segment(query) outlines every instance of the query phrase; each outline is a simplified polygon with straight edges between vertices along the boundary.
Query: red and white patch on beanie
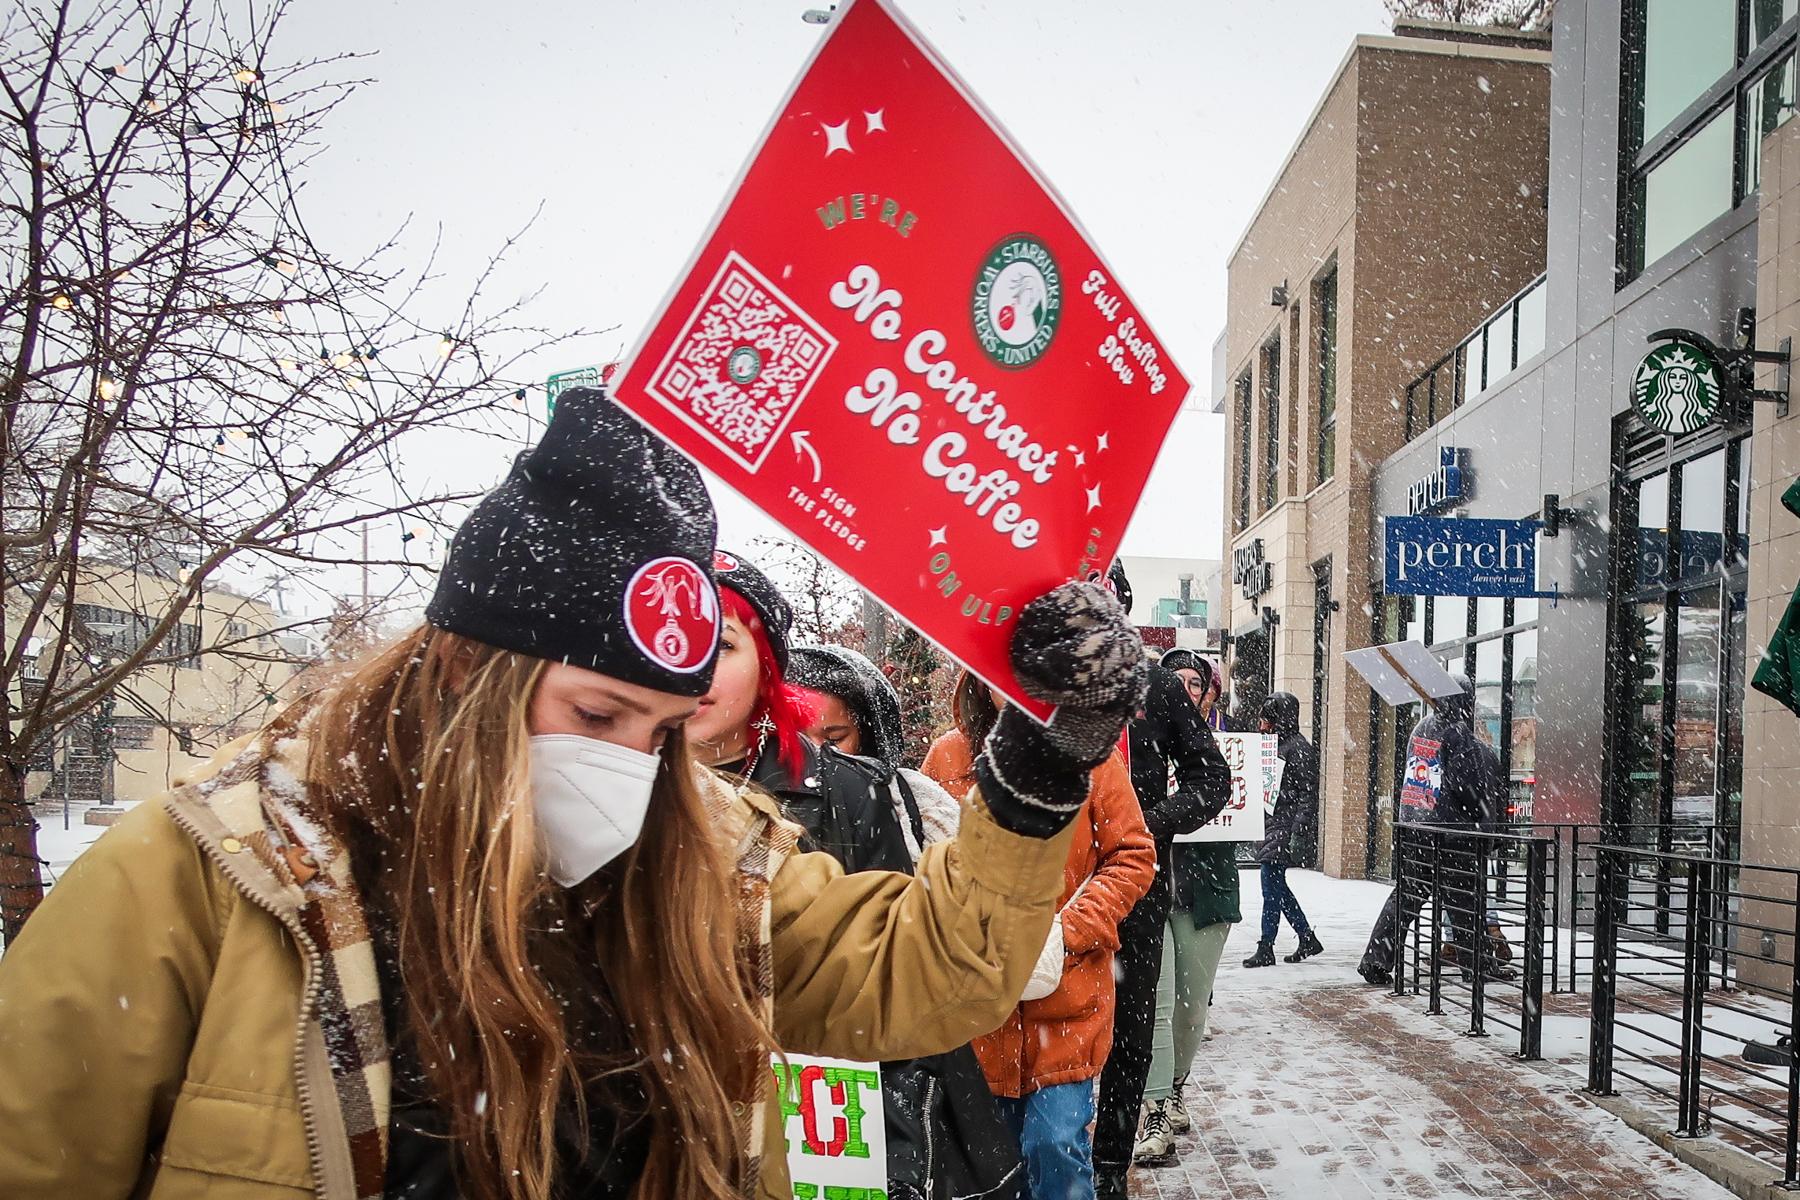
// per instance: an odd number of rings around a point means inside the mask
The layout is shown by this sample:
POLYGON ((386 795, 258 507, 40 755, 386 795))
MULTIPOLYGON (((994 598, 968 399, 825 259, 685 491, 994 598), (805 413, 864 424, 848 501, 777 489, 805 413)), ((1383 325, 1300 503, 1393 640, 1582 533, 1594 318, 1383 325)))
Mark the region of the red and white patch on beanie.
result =
POLYGON ((626 587, 623 604, 626 627, 635 645, 647 658, 666 669, 682 675, 697 672, 710 663, 722 628, 717 594, 711 581, 698 565, 684 557, 666 556, 649 561, 639 568, 626 587))

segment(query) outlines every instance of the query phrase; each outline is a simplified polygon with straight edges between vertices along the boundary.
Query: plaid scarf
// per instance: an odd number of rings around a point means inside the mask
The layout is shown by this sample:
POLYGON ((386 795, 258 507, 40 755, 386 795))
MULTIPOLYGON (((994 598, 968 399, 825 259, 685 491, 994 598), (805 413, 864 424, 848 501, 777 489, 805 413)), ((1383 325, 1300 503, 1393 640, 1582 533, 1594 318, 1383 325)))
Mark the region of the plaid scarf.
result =
MULTIPOLYGON (((786 859, 795 851, 801 830, 780 818, 772 803, 757 793, 739 794, 710 770, 696 769, 696 778, 714 827, 737 833, 735 852, 738 887, 738 943, 753 992, 765 1024, 773 1028, 774 988, 771 919, 773 881, 786 859)), ((755 1077, 761 1082, 751 1095, 739 1098, 733 1106, 743 1166, 738 1188, 747 1198, 757 1195, 769 1107, 774 1085, 773 1071, 760 1070, 755 1077)))

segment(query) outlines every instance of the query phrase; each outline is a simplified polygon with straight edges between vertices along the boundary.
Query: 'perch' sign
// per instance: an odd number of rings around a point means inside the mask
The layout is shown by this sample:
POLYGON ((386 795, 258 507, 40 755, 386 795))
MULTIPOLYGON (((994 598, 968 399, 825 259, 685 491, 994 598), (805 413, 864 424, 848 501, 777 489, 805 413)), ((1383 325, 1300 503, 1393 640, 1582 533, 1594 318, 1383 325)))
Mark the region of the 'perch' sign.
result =
POLYGON ((611 392, 619 403, 782 524, 979 676, 1026 707, 1006 651, 1020 607, 1062 581, 1104 576, 1189 383, 1061 201, 994 119, 887 0, 849 0, 779 110, 687 269, 624 364, 611 392))

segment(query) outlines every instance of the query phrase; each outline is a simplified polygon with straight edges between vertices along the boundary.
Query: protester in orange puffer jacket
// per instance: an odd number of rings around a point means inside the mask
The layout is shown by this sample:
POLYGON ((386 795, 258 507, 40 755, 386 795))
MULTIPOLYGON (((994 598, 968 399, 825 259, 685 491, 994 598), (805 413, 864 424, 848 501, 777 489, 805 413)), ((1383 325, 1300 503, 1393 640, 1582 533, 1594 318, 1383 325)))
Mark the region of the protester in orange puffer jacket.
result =
MULTIPOLYGON (((1091 1081, 1099 1075, 1112 1045, 1114 1009, 1113 956, 1119 945, 1117 926, 1153 882, 1157 858, 1122 756, 1116 752, 1092 770, 1090 789, 1065 868, 1061 918, 1065 955, 1062 980, 1056 991, 1038 1000, 1023 1001, 998 1030, 972 1043, 991 1087, 1019 1138, 1034 1199, 1093 1193, 1092 1147, 1088 1128, 1094 1115, 1091 1081)), ((974 785, 973 758, 999 715, 995 697, 975 678, 965 673, 956 690, 957 727, 936 740, 923 763, 923 773, 960 797, 974 785)))

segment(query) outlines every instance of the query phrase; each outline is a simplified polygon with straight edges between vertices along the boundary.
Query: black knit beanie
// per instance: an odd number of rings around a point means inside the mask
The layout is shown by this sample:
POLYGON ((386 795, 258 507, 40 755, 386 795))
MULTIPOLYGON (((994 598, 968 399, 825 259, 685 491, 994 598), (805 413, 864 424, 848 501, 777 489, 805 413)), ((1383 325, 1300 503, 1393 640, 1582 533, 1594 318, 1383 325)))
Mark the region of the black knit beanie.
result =
POLYGON ((503 649, 590 669, 631 683, 682 696, 701 696, 710 687, 722 623, 709 565, 716 536, 716 516, 696 467, 596 390, 579 387, 559 394, 553 417, 537 446, 518 455, 506 481, 482 500, 457 532, 426 615, 430 625, 503 649))
POLYGON ((761 621, 778 666, 785 676, 789 660, 789 643, 794 617, 791 605, 764 573, 747 561, 725 550, 717 550, 713 557, 713 566, 719 586, 730 588, 748 603, 761 621))
POLYGON ((1183 648, 1174 648, 1164 653, 1158 662, 1161 666, 1172 671, 1187 669, 1195 670, 1201 677, 1203 684, 1203 690, 1210 690, 1215 679, 1215 669, 1210 661, 1191 649, 1183 648))

